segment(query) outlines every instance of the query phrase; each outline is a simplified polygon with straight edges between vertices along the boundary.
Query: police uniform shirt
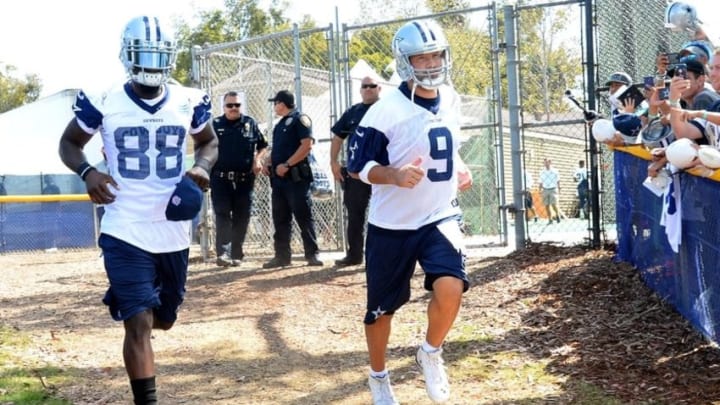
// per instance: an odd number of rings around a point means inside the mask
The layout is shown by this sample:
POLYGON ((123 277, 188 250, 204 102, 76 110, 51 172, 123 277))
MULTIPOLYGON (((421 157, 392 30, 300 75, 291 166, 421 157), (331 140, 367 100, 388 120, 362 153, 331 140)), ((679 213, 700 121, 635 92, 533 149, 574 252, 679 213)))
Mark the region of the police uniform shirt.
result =
POLYGON ((238 120, 228 120, 224 115, 213 119, 213 126, 219 142, 218 147, 218 159, 213 168, 213 172, 224 172, 251 173, 254 159, 255 151, 260 150, 268 146, 267 141, 259 129, 254 119, 248 116, 243 115, 238 120))
POLYGON ((312 127, 310 117, 295 110, 279 120, 274 127, 271 154, 272 170, 278 165, 286 162, 297 150, 300 145, 302 140, 306 138, 312 138, 312 127))
MULTIPOLYGON (((358 103, 350 107, 341 117, 331 129, 332 133, 342 139, 347 139, 355 130, 367 111, 373 105, 371 104, 358 103)), ((349 149, 350 145, 346 145, 348 149, 347 153, 350 153, 349 149)))

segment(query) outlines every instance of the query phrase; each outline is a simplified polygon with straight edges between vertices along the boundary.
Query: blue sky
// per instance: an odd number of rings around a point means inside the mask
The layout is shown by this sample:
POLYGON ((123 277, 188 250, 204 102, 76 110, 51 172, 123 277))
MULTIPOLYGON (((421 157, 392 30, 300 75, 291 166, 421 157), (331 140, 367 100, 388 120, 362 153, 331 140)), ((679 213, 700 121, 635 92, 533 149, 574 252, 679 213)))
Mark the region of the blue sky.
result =
MULTIPOLYGON (((118 59, 120 34, 124 24, 132 17, 143 14, 154 14, 166 19, 181 15, 186 21, 191 21, 197 10, 223 7, 223 0, 55 0, 15 1, 11 10, 6 8, 0 15, 0 36, 3 40, 0 46, 0 62, 16 66, 20 73, 37 73, 43 82, 43 97, 68 88, 95 89, 105 87, 116 81, 123 80, 125 73, 118 59)), ((321 26, 335 21, 335 5, 338 9, 341 22, 353 22, 358 10, 356 0, 314 0, 311 7, 307 7, 309 0, 293 0, 288 15, 291 19, 299 19, 303 13, 310 13, 321 26)), ((688 2, 696 6, 708 32, 715 43, 720 45, 720 23, 713 27, 711 17, 720 11, 720 2, 694 0, 688 2)), ((474 6, 487 4, 485 0, 471 0, 474 6)), ((263 0, 266 5, 270 0, 263 0)))

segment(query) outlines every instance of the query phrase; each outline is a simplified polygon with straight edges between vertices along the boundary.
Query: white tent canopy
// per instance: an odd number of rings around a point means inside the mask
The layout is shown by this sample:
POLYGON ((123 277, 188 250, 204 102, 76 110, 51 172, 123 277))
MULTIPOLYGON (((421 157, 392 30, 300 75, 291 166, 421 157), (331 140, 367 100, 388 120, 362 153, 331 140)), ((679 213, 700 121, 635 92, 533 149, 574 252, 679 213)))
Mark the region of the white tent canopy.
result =
MULTIPOLYGON (((65 128, 74 115, 71 108, 78 90, 69 89, 62 91, 7 112, 0 115, 0 141, 3 146, 0 150, 0 175, 68 174, 72 173, 61 161, 58 154, 59 140, 65 128)), ((98 162, 102 160, 100 136, 94 136, 92 140, 86 145, 85 150, 89 162, 98 162)))

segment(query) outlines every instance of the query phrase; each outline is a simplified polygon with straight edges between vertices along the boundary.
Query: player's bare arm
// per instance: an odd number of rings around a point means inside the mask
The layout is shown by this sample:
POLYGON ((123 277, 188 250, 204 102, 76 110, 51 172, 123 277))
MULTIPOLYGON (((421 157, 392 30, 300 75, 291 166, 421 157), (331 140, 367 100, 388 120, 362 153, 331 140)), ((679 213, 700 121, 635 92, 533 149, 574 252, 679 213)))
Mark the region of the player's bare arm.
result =
POLYGON ((84 131, 78 124, 74 117, 68 124, 61 137, 59 148, 59 152, 61 159, 66 166, 80 175, 86 183, 87 192, 91 200, 97 204, 111 204, 115 199, 115 195, 111 190, 109 186, 113 186, 117 190, 118 186, 114 179, 109 175, 98 171, 87 162, 87 158, 84 152, 84 146, 91 140, 91 135, 84 131))
POLYGON ((371 169, 368 174, 368 180, 373 184, 391 184, 406 188, 414 188, 425 176, 425 170, 420 166, 423 161, 419 158, 414 161, 399 168, 395 168, 387 166, 376 166, 371 169))
POLYGON ((206 190, 209 186, 209 173, 217 160, 218 154, 218 140, 212 125, 208 123, 201 131, 193 136, 195 147, 195 164, 186 174, 195 181, 201 189, 206 190))

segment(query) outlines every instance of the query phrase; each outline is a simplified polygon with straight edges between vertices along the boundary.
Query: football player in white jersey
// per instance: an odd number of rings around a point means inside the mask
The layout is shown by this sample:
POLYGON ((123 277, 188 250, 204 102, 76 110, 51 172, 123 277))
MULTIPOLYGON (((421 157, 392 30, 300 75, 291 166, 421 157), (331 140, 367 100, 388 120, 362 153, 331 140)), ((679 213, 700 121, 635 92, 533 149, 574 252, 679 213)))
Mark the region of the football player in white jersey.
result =
POLYGON ((442 30, 435 21, 419 20, 405 24, 395 34, 392 45, 398 73, 403 81, 399 88, 392 89, 369 109, 350 140, 348 172, 372 186, 366 247, 367 309, 364 321, 371 368, 369 381, 374 403, 396 404, 385 362, 393 314, 410 299, 410 283, 416 264, 420 264, 425 274, 424 287, 432 293, 427 311, 428 323, 425 339, 417 353, 416 360, 423 371, 428 395, 433 402, 443 402, 449 399, 450 389, 442 357, 442 345, 459 311, 463 293, 470 287, 465 269, 460 210, 456 191, 469 188, 473 181, 458 153, 460 128, 460 98, 448 82, 451 63, 449 46, 442 30))
POLYGON ((188 213, 171 216, 169 201, 175 194, 176 184, 184 184, 196 201, 202 201, 202 191, 209 186, 209 172, 217 158, 217 139, 210 121, 212 117, 209 98, 204 92, 168 83, 177 55, 177 45, 173 32, 155 18, 144 16, 131 19, 123 31, 120 58, 127 70, 129 80, 124 84, 97 95, 78 92, 73 109, 76 117, 70 121, 61 138, 59 152, 64 163, 85 181, 88 194, 94 203, 106 205, 101 224, 99 241, 110 286, 103 300, 108 306, 113 319, 124 322, 123 358, 136 404, 157 404, 154 357, 151 343, 151 329, 169 330, 177 318, 176 313, 184 297, 187 274, 191 220, 199 203, 188 213), (97 131, 101 135, 109 173, 101 173, 87 162, 83 148, 97 131), (193 168, 185 168, 184 159, 188 136, 194 137, 195 161, 193 168))

